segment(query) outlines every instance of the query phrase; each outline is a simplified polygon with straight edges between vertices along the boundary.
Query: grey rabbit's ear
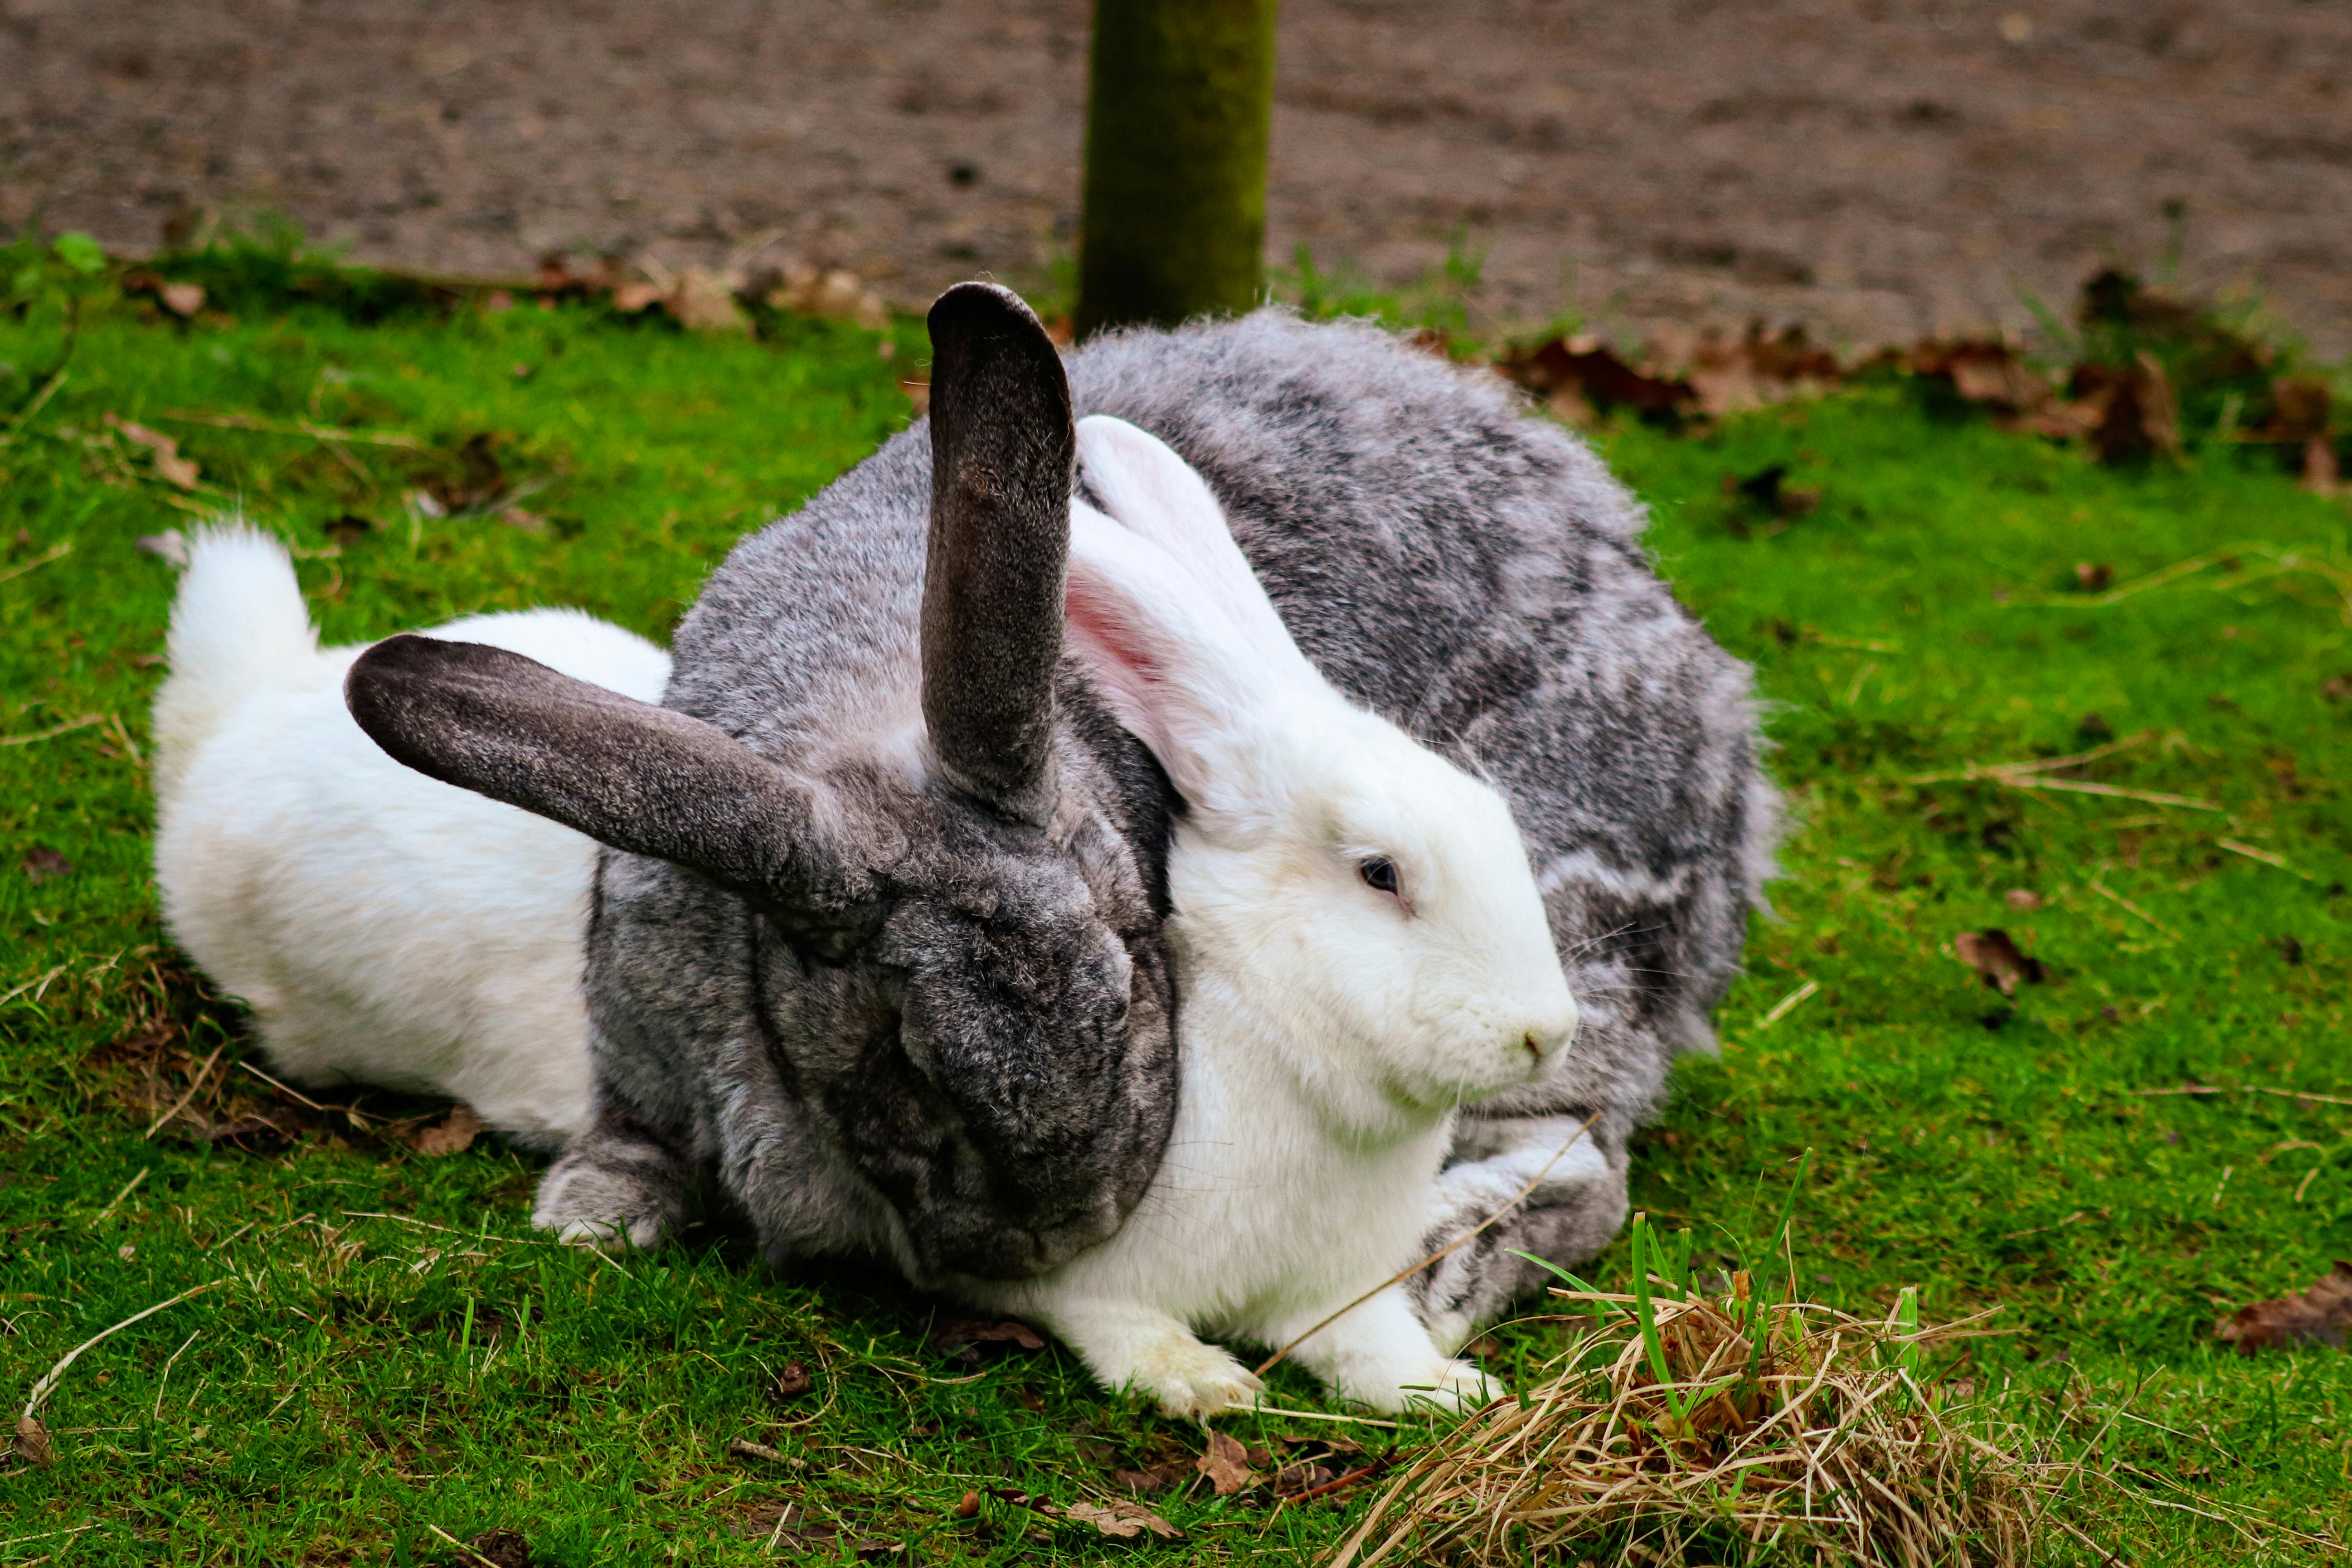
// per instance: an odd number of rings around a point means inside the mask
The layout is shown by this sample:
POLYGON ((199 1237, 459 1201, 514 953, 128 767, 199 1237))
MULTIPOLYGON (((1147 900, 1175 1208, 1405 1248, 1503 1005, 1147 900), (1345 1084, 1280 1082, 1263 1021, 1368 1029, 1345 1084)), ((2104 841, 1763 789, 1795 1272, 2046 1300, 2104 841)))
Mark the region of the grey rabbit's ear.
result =
POLYGON ((923 711, 936 754, 956 784, 1006 816, 1043 823, 1055 807, 1048 767, 1054 712, 1053 685, 1062 649, 1064 581, 1075 458, 1073 407, 1059 354, 1039 321, 1016 294, 993 285, 966 282, 937 299, 927 320, 933 350, 929 422, 932 454, 931 518, 920 624, 923 711))
POLYGON ((813 873, 837 872, 819 841, 817 804, 807 788, 712 724, 565 676, 520 654, 477 644, 401 634, 373 646, 352 664, 344 684, 346 704, 360 727, 392 758, 426 775, 546 816, 614 847, 674 862, 735 891, 769 902, 803 894, 813 873))

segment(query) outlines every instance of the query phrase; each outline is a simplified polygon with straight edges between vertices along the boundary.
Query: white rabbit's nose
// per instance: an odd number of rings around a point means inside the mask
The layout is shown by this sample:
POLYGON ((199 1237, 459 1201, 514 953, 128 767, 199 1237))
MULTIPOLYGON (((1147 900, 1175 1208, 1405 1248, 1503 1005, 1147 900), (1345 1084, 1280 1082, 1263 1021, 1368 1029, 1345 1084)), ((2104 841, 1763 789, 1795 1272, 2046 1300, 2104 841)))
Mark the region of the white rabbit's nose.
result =
POLYGON ((1547 1068, 1565 1053, 1576 1031, 1578 1017, 1572 1001, 1568 1001, 1557 1017, 1529 1024, 1522 1032, 1521 1044, 1530 1058, 1532 1068, 1538 1072, 1547 1068))

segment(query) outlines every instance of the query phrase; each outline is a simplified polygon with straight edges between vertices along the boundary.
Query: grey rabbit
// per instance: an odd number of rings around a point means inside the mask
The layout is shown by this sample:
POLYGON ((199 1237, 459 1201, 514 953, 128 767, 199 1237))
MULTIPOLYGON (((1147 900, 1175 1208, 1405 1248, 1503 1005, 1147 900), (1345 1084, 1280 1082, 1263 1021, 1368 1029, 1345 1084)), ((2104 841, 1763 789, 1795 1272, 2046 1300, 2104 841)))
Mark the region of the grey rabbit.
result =
POLYGON ((1297 644, 1335 687, 1501 792, 1522 832, 1583 1023, 1559 1072, 1465 1111, 1427 1222, 1433 1251, 1543 1176, 1518 1208, 1414 1281, 1416 1309, 1449 1349, 1535 1281, 1511 1248, 1575 1263, 1604 1247, 1624 1215, 1627 1138, 1659 1106, 1671 1058, 1704 1045, 1769 868, 1779 799, 1763 775, 1750 678, 1666 592, 1640 550, 1641 509, 1574 435, 1527 415, 1499 381, 1448 365, 1367 324, 1307 324, 1283 312, 1104 336, 1062 359, 1027 307, 1007 289, 965 283, 933 304, 931 412, 800 510, 738 545, 677 630, 664 706, 643 705, 491 647, 396 636, 360 658, 345 685, 353 717, 408 766, 570 825, 604 843, 586 943, 595 1110, 541 1185, 534 1218, 576 1237, 657 1245, 703 1182, 751 1223, 769 1258, 886 1258, 915 1283, 1034 1277, 1114 1232, 1155 1173, 1176 1108, 1175 986, 1164 944, 1170 823, 1185 805, 1063 643, 1076 416, 1109 414, 1160 437, 1206 480, 1297 644))

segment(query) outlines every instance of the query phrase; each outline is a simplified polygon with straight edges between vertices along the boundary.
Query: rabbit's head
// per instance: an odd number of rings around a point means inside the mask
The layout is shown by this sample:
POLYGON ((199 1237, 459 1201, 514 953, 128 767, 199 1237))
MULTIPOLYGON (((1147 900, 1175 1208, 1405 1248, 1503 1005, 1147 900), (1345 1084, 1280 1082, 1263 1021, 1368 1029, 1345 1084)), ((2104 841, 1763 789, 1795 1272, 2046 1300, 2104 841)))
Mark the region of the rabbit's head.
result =
MULTIPOLYGON (((1055 346, 1017 296, 976 283, 950 289, 932 308, 931 506, 917 660, 888 668, 824 734, 753 749, 729 731, 684 712, 631 701, 495 648, 402 636, 377 645, 353 665, 345 690, 353 716, 389 754, 415 769, 562 822, 614 847, 667 862, 740 898, 754 911, 763 1025, 792 1092, 901 1226, 893 1243, 912 1275, 1022 1276, 1110 1234, 1148 1182, 1173 1114, 1172 1003, 1161 944, 1164 786, 1063 663, 1063 603, 1075 438, 1067 388, 1055 346), (1078 731, 1090 721, 1130 760, 1124 774, 1078 731)), ((883 599, 898 584, 850 546, 844 554, 873 574, 852 591, 883 599)), ((823 658, 822 626, 791 657, 823 658)), ((696 1113, 741 1119, 741 1106, 721 1102, 696 1113)))
POLYGON ((1185 804, 1170 867, 1185 984, 1223 984, 1254 1013, 1331 1115, 1368 1127, 1425 1115, 1545 1076, 1567 1051, 1577 1016, 1517 826, 1499 795, 1339 695, 1299 652, 1229 533, 1215 499, 1197 474, 1156 438, 1117 420, 1094 416, 1078 425, 1082 500, 1075 507, 1067 616, 1072 637, 1122 721, 1154 752, 1185 804))

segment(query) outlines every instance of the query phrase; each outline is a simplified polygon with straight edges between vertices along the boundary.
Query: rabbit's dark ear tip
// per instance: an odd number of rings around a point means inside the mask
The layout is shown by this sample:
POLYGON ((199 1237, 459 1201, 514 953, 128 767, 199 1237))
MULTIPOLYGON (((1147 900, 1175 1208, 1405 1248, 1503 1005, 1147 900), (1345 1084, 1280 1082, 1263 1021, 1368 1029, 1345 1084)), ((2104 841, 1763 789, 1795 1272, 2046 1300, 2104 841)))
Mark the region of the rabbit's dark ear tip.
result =
POLYGON ((969 281, 953 286, 938 297, 927 316, 927 326, 935 343, 944 336, 963 336, 1023 330, 1044 336, 1044 326, 1024 300, 1013 290, 991 282, 969 281))

